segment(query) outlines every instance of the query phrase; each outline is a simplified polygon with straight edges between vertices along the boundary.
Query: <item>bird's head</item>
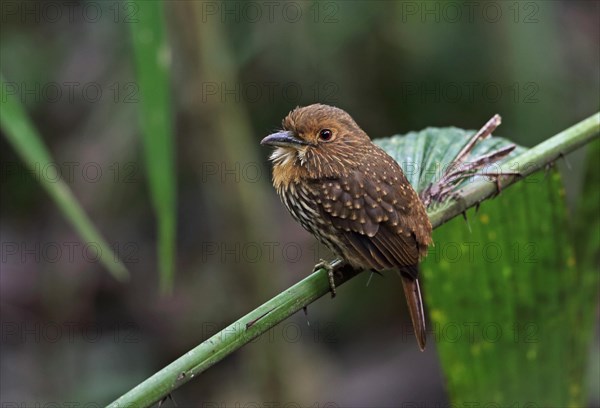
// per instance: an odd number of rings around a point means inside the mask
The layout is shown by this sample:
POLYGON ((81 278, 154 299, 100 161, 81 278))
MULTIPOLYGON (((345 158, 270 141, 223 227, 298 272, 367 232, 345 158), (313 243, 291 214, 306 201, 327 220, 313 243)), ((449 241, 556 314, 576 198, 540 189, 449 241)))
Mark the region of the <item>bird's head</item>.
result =
POLYGON ((298 107, 290 112, 284 119, 282 123, 283 129, 264 138, 260 144, 276 147, 270 158, 274 162, 275 171, 280 171, 302 177, 312 177, 335 176, 337 171, 354 167, 353 163, 360 157, 361 147, 370 143, 370 139, 347 112, 336 107, 319 104, 315 104, 304 107, 298 107))

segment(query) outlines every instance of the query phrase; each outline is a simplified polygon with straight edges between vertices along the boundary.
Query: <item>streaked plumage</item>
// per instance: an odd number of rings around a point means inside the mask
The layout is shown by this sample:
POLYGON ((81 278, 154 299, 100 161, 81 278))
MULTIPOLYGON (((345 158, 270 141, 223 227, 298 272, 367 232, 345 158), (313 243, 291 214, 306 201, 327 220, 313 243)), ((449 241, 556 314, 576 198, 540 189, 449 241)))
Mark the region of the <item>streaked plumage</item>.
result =
POLYGON ((294 218, 336 254, 354 267, 379 270, 396 268, 400 270, 405 291, 419 345, 423 350, 425 343, 425 329, 421 297, 418 282, 418 262, 427 252, 427 247, 431 242, 431 226, 424 207, 417 194, 409 183, 397 162, 372 142, 367 135, 346 112, 338 108, 318 104, 294 109, 283 121, 283 131, 267 137, 261 143, 277 146, 271 157, 273 164, 273 182, 278 194, 294 218))

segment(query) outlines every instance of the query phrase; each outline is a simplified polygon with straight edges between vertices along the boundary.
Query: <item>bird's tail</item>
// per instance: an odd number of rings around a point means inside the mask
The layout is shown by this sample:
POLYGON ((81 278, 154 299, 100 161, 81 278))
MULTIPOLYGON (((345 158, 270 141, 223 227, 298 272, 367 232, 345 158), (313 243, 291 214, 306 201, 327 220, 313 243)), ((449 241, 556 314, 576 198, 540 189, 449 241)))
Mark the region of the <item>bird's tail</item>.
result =
POLYGON ((404 291, 410 313, 415 334, 420 350, 424 351, 426 343, 426 333, 425 318, 420 288, 418 280, 419 279, 401 274, 404 291))

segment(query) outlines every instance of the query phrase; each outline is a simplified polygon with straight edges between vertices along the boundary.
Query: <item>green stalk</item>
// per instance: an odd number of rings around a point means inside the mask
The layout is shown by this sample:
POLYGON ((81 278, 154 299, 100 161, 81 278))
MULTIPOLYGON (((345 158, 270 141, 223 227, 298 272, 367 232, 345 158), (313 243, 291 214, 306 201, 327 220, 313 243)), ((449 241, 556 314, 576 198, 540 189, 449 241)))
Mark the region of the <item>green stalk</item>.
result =
MULTIPOLYGON (((109 407, 145 407, 157 402, 179 387, 252 340, 319 298, 329 293, 327 271, 320 269, 249 313, 199 345, 128 392, 112 403, 109 407)), ((500 187, 505 188, 553 162, 559 157, 572 151, 597 138, 600 131, 600 113, 594 115, 531 149, 505 165, 502 169, 515 171, 517 163, 521 177, 508 176, 500 179, 500 187)), ((497 189, 495 183, 483 181, 470 184, 461 194, 461 199, 441 209, 429 213, 434 229, 447 221, 495 194, 497 189)), ((357 271, 346 271, 336 279, 336 285, 340 285, 357 275, 357 271)))

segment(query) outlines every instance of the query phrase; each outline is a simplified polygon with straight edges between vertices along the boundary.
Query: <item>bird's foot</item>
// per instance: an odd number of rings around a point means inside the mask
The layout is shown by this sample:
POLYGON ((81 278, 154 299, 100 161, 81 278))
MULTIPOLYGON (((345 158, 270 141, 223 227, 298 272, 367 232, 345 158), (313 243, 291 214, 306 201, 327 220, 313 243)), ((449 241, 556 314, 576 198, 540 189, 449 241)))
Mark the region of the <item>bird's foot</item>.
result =
POLYGON ((328 275, 331 296, 333 299, 336 295, 336 291, 335 278, 334 273, 340 268, 344 266, 344 262, 339 259, 335 259, 334 261, 330 262, 320 259, 320 262, 316 264, 313 269, 313 273, 320 269, 324 269, 327 271, 328 275))

